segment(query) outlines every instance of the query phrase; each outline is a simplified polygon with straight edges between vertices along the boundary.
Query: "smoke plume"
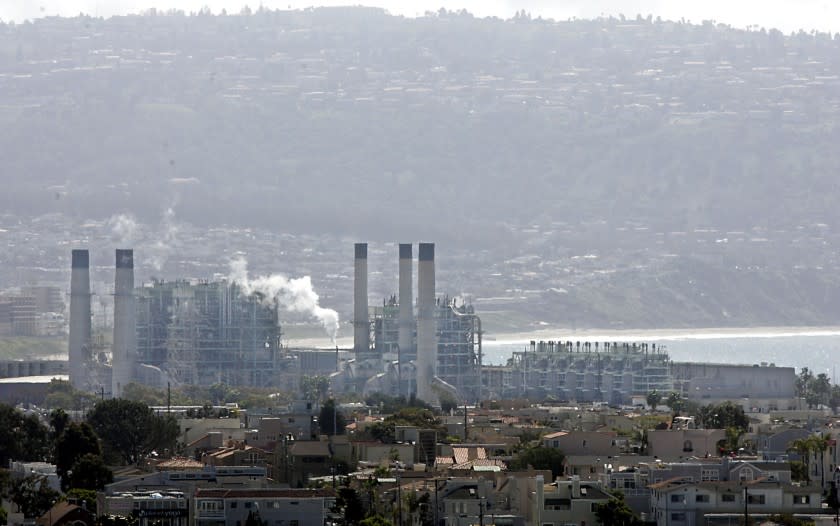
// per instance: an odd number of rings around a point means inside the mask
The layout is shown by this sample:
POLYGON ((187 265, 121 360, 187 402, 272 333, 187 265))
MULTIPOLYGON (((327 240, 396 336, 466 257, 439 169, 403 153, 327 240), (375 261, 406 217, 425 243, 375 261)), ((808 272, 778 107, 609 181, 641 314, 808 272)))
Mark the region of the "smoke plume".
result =
POLYGON ((279 274, 250 278, 248 274, 247 261, 244 257, 239 257, 231 261, 229 279, 240 287, 243 294, 249 295, 257 292, 264 296, 266 302, 276 303, 284 307, 291 312, 308 314, 320 322, 334 344, 340 327, 338 314, 335 310, 321 307, 319 303, 319 296, 314 290, 309 276, 291 279, 279 274))
POLYGON ((126 214, 117 214, 108 219, 107 223, 111 230, 112 236, 117 243, 123 245, 129 245, 134 242, 138 227, 137 221, 132 215, 126 214))
POLYGON ((165 210, 153 242, 147 249, 149 261, 155 270, 160 272, 176 245, 179 228, 175 218, 174 207, 170 207, 165 210))

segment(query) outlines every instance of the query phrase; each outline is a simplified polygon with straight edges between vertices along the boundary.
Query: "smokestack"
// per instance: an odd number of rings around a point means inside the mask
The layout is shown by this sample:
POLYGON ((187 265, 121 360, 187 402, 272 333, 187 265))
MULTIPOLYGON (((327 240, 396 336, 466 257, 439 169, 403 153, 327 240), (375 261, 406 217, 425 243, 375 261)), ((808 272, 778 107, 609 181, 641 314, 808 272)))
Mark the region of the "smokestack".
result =
POLYGON ((413 275, 412 244, 399 244, 399 307, 398 330, 399 362, 400 372, 404 362, 407 362, 406 357, 413 354, 413 342, 415 325, 413 311, 413 288, 412 279, 413 275))
POLYGON ((88 371, 91 355, 92 330, 91 325, 91 304, 89 262, 89 250, 72 250, 69 325, 69 335, 68 348, 70 381, 75 389, 87 390, 89 378, 88 371))
POLYGON ((354 301, 354 349, 355 353, 368 353, 370 349, 370 331, 368 305, 368 280, 367 257, 367 243, 355 243, 354 301))
POLYGON ((433 381, 437 373, 437 342, 435 314, 435 276, 434 243, 420 243, 419 248, 418 281, 417 351, 417 397, 428 403, 437 403, 437 397, 432 389, 433 381))
POLYGON ((116 265, 114 297, 114 330, 112 356, 112 396, 116 398, 122 396, 122 389, 133 380, 133 375, 136 359, 136 324, 134 294, 134 278, 133 249, 116 249, 116 265))

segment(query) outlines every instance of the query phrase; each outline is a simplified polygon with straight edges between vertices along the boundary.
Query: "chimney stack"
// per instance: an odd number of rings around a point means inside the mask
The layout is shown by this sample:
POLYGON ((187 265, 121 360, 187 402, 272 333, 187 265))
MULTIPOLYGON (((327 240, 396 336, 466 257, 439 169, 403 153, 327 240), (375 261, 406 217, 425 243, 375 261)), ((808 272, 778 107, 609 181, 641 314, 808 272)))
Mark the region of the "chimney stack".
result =
POLYGON ((70 382, 75 389, 86 390, 89 379, 88 370, 90 364, 92 335, 91 322, 91 296, 90 289, 89 256, 88 250, 72 250, 70 296, 69 329, 68 349, 70 382))
POLYGON ((370 325, 369 320, 368 295, 367 243, 355 243, 354 290, 354 350, 357 355, 360 353, 364 354, 369 352, 370 348, 370 325))
POLYGON ((418 281, 417 350, 417 397, 425 402, 433 404, 437 402, 437 397, 432 389, 432 383, 437 374, 437 341, 435 311, 435 276, 434 243, 420 243, 419 248, 418 281))
POLYGON ((413 256, 412 244, 399 244, 399 307, 398 330, 399 366, 401 370, 403 364, 408 362, 407 357, 414 354, 414 334, 415 324, 413 310, 413 256))
POLYGON ((112 358, 112 397, 121 397, 123 388, 129 383, 133 381, 133 375, 136 359, 136 322, 134 292, 134 278, 133 249, 117 249, 114 297, 114 328, 112 358))

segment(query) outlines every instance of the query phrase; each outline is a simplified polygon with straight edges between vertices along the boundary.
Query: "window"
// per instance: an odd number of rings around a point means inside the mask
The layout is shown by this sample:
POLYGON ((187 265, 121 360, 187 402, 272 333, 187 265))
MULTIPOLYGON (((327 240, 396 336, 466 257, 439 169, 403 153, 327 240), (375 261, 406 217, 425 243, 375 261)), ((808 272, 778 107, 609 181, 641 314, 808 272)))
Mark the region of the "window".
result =
POLYGON ((582 442, 582 447, 585 448, 587 447, 587 442, 588 441, 584 440, 582 442))
POLYGON ((230 504, 230 508, 233 509, 237 508, 238 504, 238 502, 236 501, 231 501, 230 504))
POLYGON ((716 469, 701 469, 701 482, 711 482, 719 480, 719 471, 716 469))
POLYGON ((691 441, 689 440, 685 440, 683 446, 683 452, 692 452, 693 450, 693 445, 691 441))
POLYGON ((761 505, 765 504, 765 495, 761 494, 759 495, 748 495, 748 503, 750 504, 754 504, 761 505))
POLYGON ((684 522, 686 519, 686 514, 683 512, 672 512, 671 515, 671 521, 678 522, 684 522))
POLYGON ((730 493, 726 493, 721 496, 721 501, 724 502, 735 502, 735 495, 730 493))
POLYGON ((670 496, 670 502, 673 503, 685 503, 685 496, 681 494, 673 494, 671 495, 670 496))
POLYGON ((793 502, 795 504, 809 504, 810 502, 810 496, 808 495, 794 495, 793 502))
POLYGON ((289 521, 289 526, 299 526, 299 521, 295 519, 289 521))
POLYGON ((739 472, 739 480, 742 481, 749 481, 753 480, 753 474, 752 470, 748 469, 745 469, 739 472))

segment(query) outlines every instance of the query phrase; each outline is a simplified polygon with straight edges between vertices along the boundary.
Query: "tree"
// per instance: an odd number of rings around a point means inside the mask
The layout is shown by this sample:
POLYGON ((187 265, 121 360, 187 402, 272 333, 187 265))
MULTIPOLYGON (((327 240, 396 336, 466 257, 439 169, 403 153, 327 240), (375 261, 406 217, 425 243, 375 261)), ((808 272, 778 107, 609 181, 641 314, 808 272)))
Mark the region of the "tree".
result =
POLYGON ((44 407, 56 409, 75 410, 80 410, 93 404, 96 398, 94 395, 75 389, 69 381, 64 380, 52 379, 47 387, 47 394, 43 403, 44 407))
POLYGON ((48 450, 48 430, 35 415, 25 415, 16 409, 6 404, 0 404, 0 465, 7 466, 10 460, 36 461, 42 461, 47 458, 48 450))
POLYGON ((88 421, 103 443, 105 457, 129 464, 137 464, 155 450, 169 448, 173 448, 179 434, 177 422, 170 416, 157 416, 146 404, 122 399, 113 399, 99 402, 88 416, 88 421))
POLYGON ((720 429, 735 428, 744 433, 748 431, 749 427, 749 419, 742 408, 730 401, 727 401, 716 405, 712 404, 700 407, 695 410, 693 415, 702 425, 705 429, 720 429))
POLYGON ((70 475, 79 459, 88 454, 96 456, 102 455, 99 440, 91 426, 86 423, 71 423, 58 438, 56 442, 54 461, 56 465, 56 472, 61 481, 61 489, 66 492, 71 487, 70 480, 70 475))
POLYGON ((655 410, 657 406, 658 406, 662 399, 661 395, 658 391, 654 389, 653 391, 649 392, 646 397, 646 401, 651 410, 655 410))
POLYGON ((74 488, 66 491, 65 499, 69 502, 74 502, 81 506, 85 507, 85 508, 96 516, 96 491, 87 489, 74 488))
POLYGON ((555 479, 563 474, 563 467, 564 455, 559 449, 536 446, 538 447, 527 448, 518 452, 509 463, 509 469, 514 470, 524 470, 528 469, 545 470, 551 470, 553 479, 555 479))
POLYGON ((343 414, 337 410, 335 400, 331 398, 322 405, 319 416, 319 420, 321 432, 328 435, 345 434, 346 420, 343 414))
POLYGON ((62 409, 55 409, 50 414, 50 418, 49 420, 51 432, 51 438, 53 442, 57 441, 70 421, 69 415, 62 409))
POLYGON ((245 523, 245 526, 267 526, 268 522, 261 519, 259 511, 249 510, 245 523))
POLYGON ((113 473, 104 462, 101 456, 88 453, 77 460, 72 469, 72 473, 69 479, 69 486, 72 488, 90 490, 100 490, 104 489, 105 485, 113 482, 113 473))
POLYGON ((351 525, 356 525, 365 517, 363 503, 356 490, 349 487, 342 487, 338 489, 337 496, 333 512, 343 517, 344 524, 351 525))
POLYGON ((675 416, 678 416, 684 405, 685 401, 682 396, 678 393, 673 391, 668 393, 666 400, 666 404, 671 410, 675 416))
POLYGON ((810 482, 810 455, 812 444, 809 437, 807 438, 800 438, 792 441, 788 448, 788 452, 794 452, 798 454, 802 460, 800 461, 804 464, 805 470, 805 481, 806 483, 810 482))
POLYGON ((595 506, 595 515, 601 525, 608 526, 640 526, 644 523, 636 516, 631 508, 627 504, 622 493, 616 491, 608 501, 604 503, 600 503, 595 506))
POLYGON ((825 452, 828 448, 831 441, 831 436, 828 432, 823 434, 813 435, 808 438, 811 450, 820 455, 819 465, 819 469, 821 480, 821 488, 825 488, 824 461, 824 456, 825 452))
POLYGON ((11 499, 18 507, 21 512, 26 518, 38 517, 42 515, 53 506, 60 494, 50 487, 46 477, 38 474, 34 474, 25 477, 16 483, 12 489, 11 494, 11 499))
POLYGON ((311 376, 305 375, 301 377, 301 392, 306 400, 317 401, 323 400, 326 396, 329 390, 329 379, 324 376, 311 376))
POLYGON ((393 523, 380 515, 373 515, 359 522, 359 526, 393 526, 393 523))

